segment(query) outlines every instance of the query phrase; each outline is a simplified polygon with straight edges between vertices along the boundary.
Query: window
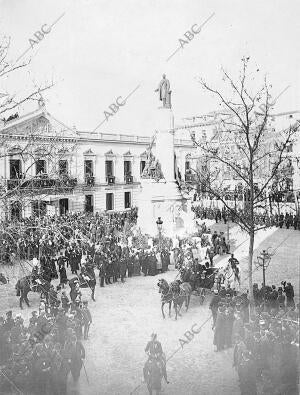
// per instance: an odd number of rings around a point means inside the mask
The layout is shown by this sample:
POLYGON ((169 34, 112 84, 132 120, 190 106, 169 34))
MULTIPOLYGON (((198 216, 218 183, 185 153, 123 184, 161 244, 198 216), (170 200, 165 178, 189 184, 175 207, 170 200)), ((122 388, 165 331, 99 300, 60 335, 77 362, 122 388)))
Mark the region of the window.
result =
POLYGON ((105 163, 105 173, 106 177, 109 177, 114 175, 113 172, 114 174, 113 169, 114 171, 113 166, 113 161, 111 160, 106 160, 105 163))
POLYGON ((47 213, 47 207, 46 202, 42 201, 33 201, 32 204, 32 215, 35 217, 42 217, 46 215, 47 213))
POLYGON ((124 174, 125 178, 127 176, 131 176, 131 161, 125 160, 124 163, 124 174))
POLYGON ((19 179, 21 176, 21 161, 19 159, 13 160, 15 159, 10 159, 10 179, 19 179))
POLYGON ((36 175, 45 174, 46 172, 46 161, 44 160, 39 159, 37 160, 36 161, 36 175))
POLYGON ((146 161, 145 160, 141 160, 140 163, 140 174, 141 176, 144 170, 146 165, 146 161))
POLYGON ((93 161, 91 160, 85 160, 84 163, 84 170, 85 176, 93 176, 93 161))
POLYGON ((185 163, 185 173, 187 174, 191 174, 191 170, 190 163, 191 162, 187 161, 185 163))
POLYGON ((19 221, 22 217, 22 207, 20 202, 18 201, 14 201, 16 202, 11 203, 11 220, 14 221, 14 220, 19 221))
POLYGON ((107 193, 106 196, 106 210, 113 210, 114 208, 114 194, 112 193, 107 193))
POLYGON ((68 173, 68 164, 67 160, 59 160, 59 174, 60 176, 65 175, 68 173))
POLYGON ((85 212, 93 212, 93 195, 85 195, 85 212))
POLYGON ((130 208, 131 208, 131 192, 125 192, 124 195, 124 205, 125 209, 130 208))

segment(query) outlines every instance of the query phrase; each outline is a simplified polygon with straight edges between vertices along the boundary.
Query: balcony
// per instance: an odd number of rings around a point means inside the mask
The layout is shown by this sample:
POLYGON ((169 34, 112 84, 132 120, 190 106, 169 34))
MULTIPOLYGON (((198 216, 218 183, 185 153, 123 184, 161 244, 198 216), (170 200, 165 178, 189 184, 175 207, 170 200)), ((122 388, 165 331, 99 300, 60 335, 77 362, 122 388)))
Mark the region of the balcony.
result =
POLYGON ((185 173, 185 180, 186 182, 190 182, 191 183, 196 182, 196 175, 191 173, 185 173))
POLYGON ((132 184, 133 182, 133 176, 129 175, 126 175, 124 178, 125 183, 128 184, 132 184))
POLYGON ((85 186, 90 187, 94 187, 95 185, 95 177, 91 175, 86 175, 85 178, 85 186))
POLYGON ((33 191, 37 193, 40 193, 45 190, 50 191, 51 189, 51 193, 54 193, 68 191, 72 190, 76 187, 77 183, 77 179, 68 176, 64 176, 60 178, 49 178, 47 175, 39 177, 35 177, 31 179, 11 179, 7 180, 7 187, 8 191, 25 191, 23 192, 33 191))
POLYGON ((107 176, 106 179, 108 185, 114 185, 115 183, 115 176, 107 176))

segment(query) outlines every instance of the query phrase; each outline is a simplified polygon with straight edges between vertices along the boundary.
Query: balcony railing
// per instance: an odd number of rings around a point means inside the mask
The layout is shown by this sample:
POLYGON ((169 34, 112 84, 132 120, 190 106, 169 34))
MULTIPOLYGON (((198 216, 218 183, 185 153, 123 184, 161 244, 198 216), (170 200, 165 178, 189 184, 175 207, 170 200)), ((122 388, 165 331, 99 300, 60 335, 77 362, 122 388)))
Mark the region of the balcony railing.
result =
POLYGON ((71 190, 76 187, 77 183, 77 179, 70 177, 55 178, 41 177, 38 177, 30 179, 11 179, 7 180, 7 188, 9 191, 18 190, 24 191, 29 190, 36 190, 38 191, 44 189, 52 189, 67 190, 71 190))
POLYGON ((115 176, 107 176, 106 179, 108 184, 110 185, 114 185, 115 183, 115 176))
POLYGON ((185 181, 188 182, 196 182, 196 175, 192 173, 186 173, 185 176, 185 181))
POLYGON ((125 175, 127 176, 124 176, 124 180, 126 184, 132 184, 133 182, 133 176, 129 175, 125 175))
POLYGON ((91 175, 86 175, 85 178, 85 185, 91 187, 95 186, 95 177, 91 175))

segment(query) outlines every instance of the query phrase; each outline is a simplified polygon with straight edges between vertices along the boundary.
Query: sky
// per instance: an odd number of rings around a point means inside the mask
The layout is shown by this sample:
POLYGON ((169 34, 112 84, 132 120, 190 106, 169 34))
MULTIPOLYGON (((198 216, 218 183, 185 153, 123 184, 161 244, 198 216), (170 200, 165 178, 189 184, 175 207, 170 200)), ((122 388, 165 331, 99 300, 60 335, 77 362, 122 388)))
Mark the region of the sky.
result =
MULTIPOLYGON (((97 132, 148 135, 153 134, 156 123, 154 119, 160 105, 156 89, 164 72, 171 83, 173 111, 176 125, 183 125, 183 118, 201 115, 218 108, 219 103, 208 93, 203 90, 198 81, 201 77, 216 89, 225 89, 221 69, 226 69, 234 78, 238 77, 242 56, 250 57, 249 72, 250 83, 253 88, 260 86, 265 74, 272 85, 273 98, 289 87, 276 103, 276 111, 300 110, 299 84, 300 56, 299 45, 300 29, 299 18, 300 4, 299 0, 280 1, 276 0, 159 0, 0 0, 0 36, 11 37, 11 44, 8 59, 14 62, 28 49, 17 65, 31 58, 31 62, 28 66, 0 79, 0 92, 16 93, 18 97, 52 81, 55 85, 43 94, 48 111, 56 118, 71 127, 75 125, 78 130, 93 131, 103 121, 97 132), (129 95, 126 103, 106 121, 104 111, 112 112, 108 107, 118 99, 120 103, 129 95), (189 40, 183 35, 194 26, 195 32, 203 22, 200 32, 189 40), (40 41, 33 35, 43 27, 47 32, 40 41), (178 51, 168 60, 171 54, 180 47, 178 51), (185 40, 181 48, 179 39, 185 40), (49 32, 49 26, 56 21, 49 32)), ((37 108, 37 103, 32 101, 18 109, 20 115, 37 108)))

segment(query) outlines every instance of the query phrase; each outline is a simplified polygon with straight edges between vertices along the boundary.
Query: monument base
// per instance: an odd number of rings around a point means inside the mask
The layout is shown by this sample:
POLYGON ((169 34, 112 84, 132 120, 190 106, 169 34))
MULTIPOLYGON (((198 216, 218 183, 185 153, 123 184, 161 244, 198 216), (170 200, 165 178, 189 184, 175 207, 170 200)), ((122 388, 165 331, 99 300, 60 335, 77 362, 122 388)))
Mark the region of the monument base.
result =
POLYGON ((141 229, 142 233, 148 234, 155 237, 158 233, 156 221, 160 216, 163 222, 162 231, 163 235, 170 237, 181 236, 195 232, 193 217, 193 213, 188 208, 189 205, 186 199, 184 199, 180 191, 176 182, 166 182, 165 180, 161 180, 158 182, 152 179, 143 179, 141 182, 141 191, 138 204, 138 217, 137 226, 141 229))

